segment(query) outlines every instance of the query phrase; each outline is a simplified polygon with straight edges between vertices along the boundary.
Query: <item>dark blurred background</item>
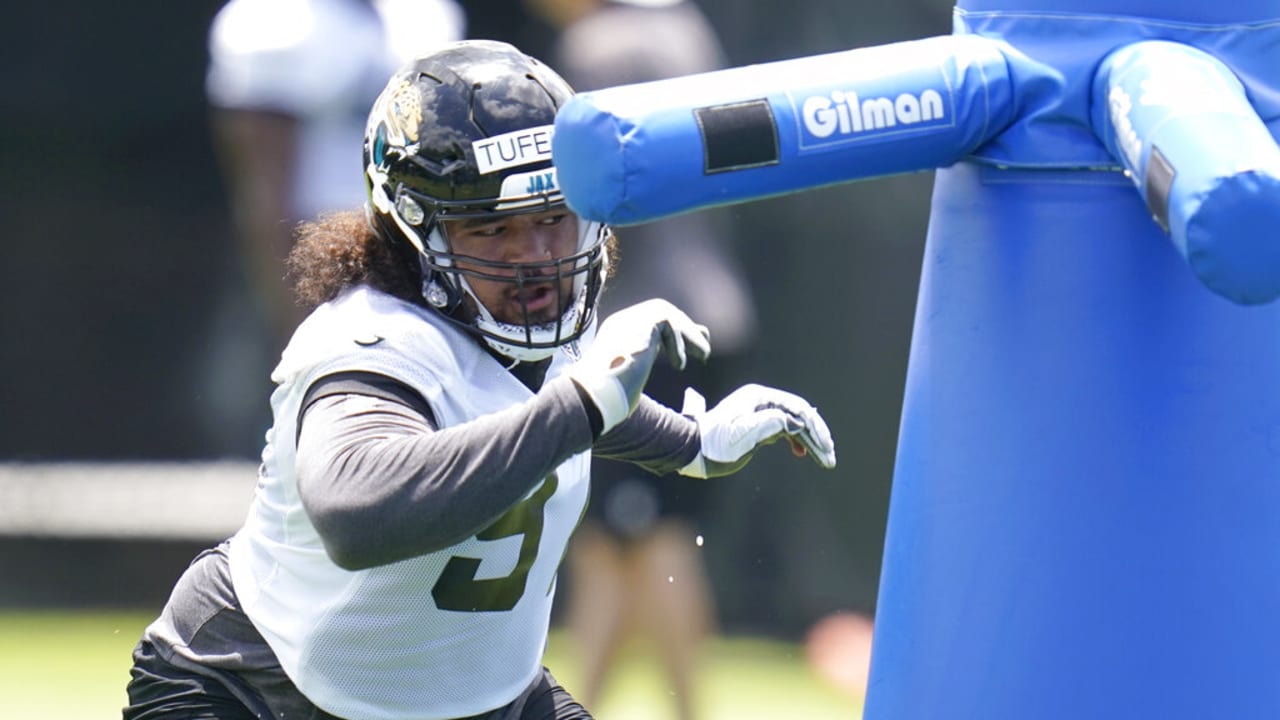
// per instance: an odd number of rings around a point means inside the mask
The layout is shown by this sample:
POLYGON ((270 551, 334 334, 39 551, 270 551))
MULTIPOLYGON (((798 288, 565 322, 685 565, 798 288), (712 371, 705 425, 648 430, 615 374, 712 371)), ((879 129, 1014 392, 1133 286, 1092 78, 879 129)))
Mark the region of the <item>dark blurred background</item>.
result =
MULTIPOLYGON (((228 311, 222 299, 239 284, 226 197, 212 150, 204 88, 207 28, 221 0, 143 1, 120 5, 74 0, 9 4, 2 13, 6 62, 0 65, 0 200, 5 232, 0 255, 0 462, 214 459, 234 455, 208 409, 220 394, 210 364, 225 356, 215 324, 258 321, 228 311)), ((762 340, 745 373, 814 399, 832 426, 841 462, 834 473, 792 461, 780 447, 761 454, 748 471, 715 486, 715 515, 704 544, 724 630, 796 637, 817 618, 837 608, 873 612, 932 175, 920 174, 862 182, 738 206, 729 211, 746 258, 762 315, 762 340)), ((951 1, 918 0, 878 3, 835 0, 701 0, 726 45, 731 65, 751 64, 949 33, 951 1)), ((7 537, 0 546, 0 604, 160 604, 189 556, 186 544, 37 540, 7 537), (85 565, 77 588, 63 587, 39 569, 48 563, 85 565), (113 577, 112 564, 130 568, 129 580, 97 592, 85 579, 113 577)), ((548 49, 552 30, 526 18, 517 0, 465 1, 470 36, 506 38, 538 56, 548 49)), ((265 413, 269 388, 266 377, 244 381, 259 384, 265 413)), ((260 438, 265 426, 242 431, 260 438)))

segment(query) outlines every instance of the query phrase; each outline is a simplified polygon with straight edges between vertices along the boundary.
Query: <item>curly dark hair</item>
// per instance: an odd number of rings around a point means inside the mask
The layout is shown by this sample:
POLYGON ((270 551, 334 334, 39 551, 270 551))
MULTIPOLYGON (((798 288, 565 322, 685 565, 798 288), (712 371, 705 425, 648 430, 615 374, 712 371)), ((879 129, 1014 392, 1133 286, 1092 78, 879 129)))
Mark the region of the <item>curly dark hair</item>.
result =
POLYGON ((410 302, 420 302, 420 272, 411 248, 393 245, 376 232, 367 220, 363 211, 346 211, 322 215, 315 221, 301 223, 298 227, 294 246, 287 260, 288 276, 294 288, 296 302, 309 310, 334 298, 346 288, 359 284, 368 284, 382 291, 410 302))

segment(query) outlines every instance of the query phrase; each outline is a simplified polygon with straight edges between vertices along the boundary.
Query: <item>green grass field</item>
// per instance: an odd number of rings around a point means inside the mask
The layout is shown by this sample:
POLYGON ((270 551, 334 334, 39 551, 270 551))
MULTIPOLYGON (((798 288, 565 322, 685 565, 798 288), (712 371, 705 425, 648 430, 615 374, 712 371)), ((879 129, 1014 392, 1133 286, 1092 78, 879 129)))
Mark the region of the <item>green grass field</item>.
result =
MULTIPOLYGON (((0 719, 87 720, 119 718, 128 674, 130 652, 143 627, 152 619, 149 613, 108 612, 0 612, 0 719)), ((862 706, 826 685, 809 670, 798 645, 743 638, 717 638, 710 647, 699 702, 702 720, 757 720, 783 718, 858 719, 862 706)), ((594 714, 600 720, 667 720, 673 717, 663 679, 646 654, 638 650, 626 655, 594 714)), ((553 632, 546 663, 566 687, 573 689, 576 672, 564 636, 553 632)))

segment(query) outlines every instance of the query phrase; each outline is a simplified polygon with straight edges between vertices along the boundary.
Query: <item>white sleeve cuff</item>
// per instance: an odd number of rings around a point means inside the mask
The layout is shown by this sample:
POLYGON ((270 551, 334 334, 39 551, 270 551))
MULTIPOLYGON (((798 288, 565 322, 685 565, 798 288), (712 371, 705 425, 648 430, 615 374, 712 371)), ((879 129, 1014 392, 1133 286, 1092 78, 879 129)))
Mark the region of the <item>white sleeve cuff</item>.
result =
POLYGON ((574 375, 573 380, 578 383, 593 401, 602 418, 602 434, 609 431, 623 421, 630 413, 630 404, 621 383, 611 377, 601 377, 589 379, 574 375))

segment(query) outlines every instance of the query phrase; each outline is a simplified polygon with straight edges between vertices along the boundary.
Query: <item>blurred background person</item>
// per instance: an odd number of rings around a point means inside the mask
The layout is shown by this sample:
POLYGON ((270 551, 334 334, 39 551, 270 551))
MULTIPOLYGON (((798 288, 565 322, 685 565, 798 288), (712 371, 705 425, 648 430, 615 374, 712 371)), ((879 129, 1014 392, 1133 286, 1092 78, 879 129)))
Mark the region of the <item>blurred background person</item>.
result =
POLYGON ((269 420, 269 409, 261 400, 268 373, 303 314, 288 295, 284 265, 297 223, 363 202, 365 192, 360 173, 360 143, 370 107, 393 70, 404 61, 465 36, 465 12, 452 0, 229 0, 213 19, 208 37, 209 59, 206 84, 215 149, 225 179, 237 244, 237 268, 219 300, 202 375, 205 382, 206 420, 212 448, 218 454, 255 455, 269 420))
MULTIPOLYGON (((592 495, 585 519, 570 548, 570 593, 565 620, 578 654, 582 683, 576 690, 589 708, 595 705, 630 631, 652 640, 668 679, 679 719, 695 717, 695 675, 703 641, 715 626, 715 612, 698 541, 708 487, 651 475, 628 464, 599 459, 593 461, 592 495)), ((710 328, 716 356, 711 363, 693 368, 701 377, 655 369, 647 392, 668 405, 679 408, 685 386, 703 387, 717 399, 736 383, 742 356, 755 339, 756 315, 746 276, 727 231, 727 217, 715 210, 619 229, 620 253, 611 270, 601 316, 648 298, 661 297, 682 307, 710 328)), ((557 30, 549 61, 579 92, 716 70, 726 65, 720 41, 700 8, 686 0, 523 0, 528 8, 557 30)))

